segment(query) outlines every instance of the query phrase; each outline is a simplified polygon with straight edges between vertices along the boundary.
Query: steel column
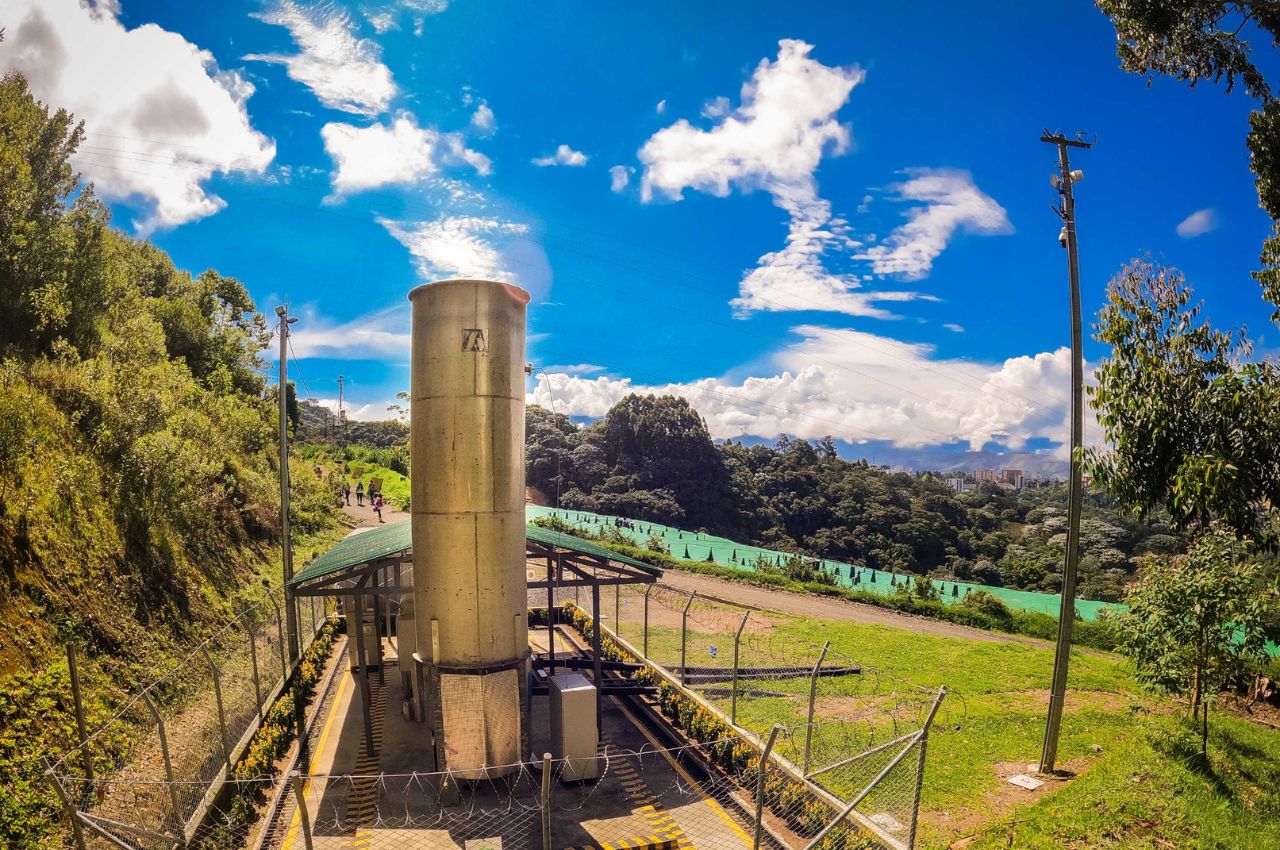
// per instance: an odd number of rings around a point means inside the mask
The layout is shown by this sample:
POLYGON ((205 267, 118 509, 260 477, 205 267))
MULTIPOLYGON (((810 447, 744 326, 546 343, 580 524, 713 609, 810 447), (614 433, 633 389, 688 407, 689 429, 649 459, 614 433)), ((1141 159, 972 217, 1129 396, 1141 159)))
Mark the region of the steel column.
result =
POLYGON ((747 623, 750 612, 744 613, 744 615, 735 635, 733 654, 733 662, 731 686, 731 697, 730 718, 731 724, 736 725, 736 712, 738 693, 738 679, 741 635, 747 623))
POLYGON ((220 735, 229 778, 232 770, 231 749, 229 742, 219 671, 213 658, 206 646, 202 644, 201 649, 209 666, 213 680, 219 724, 220 735))
POLYGON ((811 672, 808 710, 802 768, 803 775, 807 778, 809 774, 810 756, 815 707, 817 681, 820 669, 829 648, 830 644, 828 640, 823 646, 816 662, 811 672))
POLYGON ((156 706, 145 690, 141 694, 142 699, 151 714, 157 725, 169 796, 172 807, 172 823, 175 833, 180 833, 183 827, 183 823, 172 764, 163 720, 156 706))

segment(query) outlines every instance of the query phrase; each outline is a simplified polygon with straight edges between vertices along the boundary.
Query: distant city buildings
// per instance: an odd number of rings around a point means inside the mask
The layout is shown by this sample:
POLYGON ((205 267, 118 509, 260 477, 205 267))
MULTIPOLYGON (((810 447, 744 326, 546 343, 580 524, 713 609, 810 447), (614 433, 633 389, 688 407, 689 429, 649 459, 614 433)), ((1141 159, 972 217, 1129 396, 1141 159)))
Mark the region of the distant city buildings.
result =
POLYGON ((957 476, 945 479, 948 486, 958 492, 963 492, 974 489, 980 483, 989 482, 1008 489, 1017 490, 1023 489, 1025 481, 1023 471, 1018 469, 1000 469, 988 468, 974 471, 972 478, 957 476))

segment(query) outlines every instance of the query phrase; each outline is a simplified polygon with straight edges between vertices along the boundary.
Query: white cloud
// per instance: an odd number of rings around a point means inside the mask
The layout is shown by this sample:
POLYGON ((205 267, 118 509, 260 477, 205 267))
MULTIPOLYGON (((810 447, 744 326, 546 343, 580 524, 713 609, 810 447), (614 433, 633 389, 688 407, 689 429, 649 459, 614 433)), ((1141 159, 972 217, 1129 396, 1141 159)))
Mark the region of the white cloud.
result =
POLYGON ((754 436, 770 439, 784 433, 811 439, 827 435, 850 441, 882 440, 904 448, 962 441, 975 450, 992 441, 1015 450, 1025 448, 1030 439, 1041 437, 1064 443, 1068 436, 1070 354, 1067 348, 993 363, 937 359, 931 346, 905 343, 867 333, 804 325, 793 330, 802 337, 800 344, 773 355, 774 374, 738 379, 709 377, 684 383, 643 385, 626 378, 561 374, 535 375, 536 385, 527 400, 574 416, 599 417, 627 393, 683 395, 704 415, 714 438, 754 436))
POLYGON ((610 179, 610 187, 612 192, 619 193, 626 189, 629 183, 630 174, 635 170, 627 166, 619 165, 615 165, 609 169, 610 179))
POLYGON ((425 279, 449 277, 470 277, 495 280, 514 280, 516 275, 505 268, 500 242, 528 232, 526 225, 486 217, 461 215, 423 222, 398 222, 382 218, 378 221, 414 255, 420 275, 425 279))
POLYGON ((265 22, 287 28, 300 50, 298 54, 249 54, 246 59, 282 64, 290 77, 308 87, 324 105, 334 109, 371 116, 386 111, 396 90, 390 71, 381 61, 381 49, 375 41, 357 37, 354 22, 347 12, 333 5, 303 6, 291 0, 278 0, 270 8, 254 15, 265 22))
POLYGON ((33 94, 53 107, 65 107, 86 123, 87 138, 73 162, 105 198, 135 205, 142 213, 136 228, 143 234, 211 216, 226 205, 222 199, 206 192, 201 184, 215 173, 262 173, 275 157, 275 143, 252 127, 245 105, 255 88, 236 72, 221 70, 211 53, 152 23, 127 31, 117 19, 118 4, 102 3, 90 9, 73 0, 12 0, 4 5, 5 42, 0 43, 0 70, 19 70, 27 77, 33 94))
POLYGON ((379 35, 399 27, 399 17, 402 12, 408 12, 413 23, 415 35, 421 36, 424 29, 426 17, 444 12, 448 7, 448 0, 396 0, 392 2, 376 2, 364 4, 361 9, 362 13, 379 35))
POLYGON ((910 281, 923 279, 931 271, 933 263, 957 231, 988 235, 1012 233, 1012 228, 1005 210, 993 199, 977 188, 968 172, 952 169, 913 169, 908 172, 910 179, 893 187, 898 199, 923 203, 908 212, 908 221, 894 230, 883 243, 866 249, 858 258, 871 261, 873 272, 880 275, 895 275, 910 281))
POLYGON ((665 99, 658 102, 655 108, 655 112, 659 115, 663 115, 666 111, 667 107, 667 103, 665 99))
POLYGON ((409 357, 411 334, 409 328, 408 305, 385 310, 341 323, 335 323, 308 309, 302 309, 301 321, 290 331, 290 343, 297 358, 321 357, 336 359, 390 359, 400 362, 407 362, 409 357))
POLYGON ((535 158, 530 161, 535 165, 542 167, 563 165, 574 167, 580 167, 585 165, 589 158, 585 153, 572 149, 568 144, 560 144, 554 153, 546 156, 535 158))
POLYGON ((865 77, 861 68, 829 68, 808 57, 813 46, 794 40, 782 40, 777 61, 763 60, 741 90, 741 106, 708 131, 697 128, 684 119, 654 134, 638 152, 645 169, 642 182, 642 197, 648 201, 656 191, 678 201, 686 187, 725 197, 733 184, 745 191, 761 188, 772 191, 777 186, 813 186, 813 174, 825 151, 843 152, 849 144, 849 128, 835 120, 835 114, 847 101, 851 91, 865 77))
POLYGON ((1193 238, 1216 229, 1218 225, 1218 220, 1214 208, 1204 208, 1193 213, 1177 225, 1176 232, 1181 238, 1193 238))
POLYGON ((728 98, 723 96, 719 96, 705 103, 701 111, 702 117, 713 118, 718 118, 727 115, 731 110, 731 104, 728 98))
POLYGON ((964 333, 965 329, 963 326, 956 323, 946 323, 942 326, 946 329, 951 331, 955 333, 964 333))
POLYGON ((473 114, 471 121, 471 126, 477 131, 485 134, 492 133, 495 129, 496 124, 494 114, 489 106, 485 103, 481 103, 473 114))
POLYGON ((402 113, 388 124, 377 124, 362 128, 340 123, 327 123, 321 130, 325 148, 337 167, 331 178, 334 194, 339 195, 395 184, 408 184, 438 172, 441 166, 466 162, 483 176, 491 172, 491 163, 487 157, 466 147, 461 136, 455 133, 442 133, 432 128, 419 127, 410 113, 402 113))
POLYGON ((739 296, 731 302, 740 317, 757 310, 827 310, 885 319, 893 316, 877 302, 899 302, 924 297, 916 293, 901 291, 862 291, 859 275, 830 273, 824 265, 824 255, 859 247, 844 220, 833 215, 830 203, 819 196, 814 174, 825 153, 842 154, 850 144, 850 129, 835 118, 865 74, 859 67, 826 67, 809 56, 813 46, 800 41, 782 40, 776 60, 763 59, 742 87, 740 106, 734 111, 726 98, 717 98, 704 108, 704 114, 721 119, 709 130, 699 129, 683 119, 651 136, 637 153, 645 168, 641 183, 641 200, 648 201, 658 194, 679 201, 687 188, 725 197, 735 187, 744 192, 760 189, 770 192, 775 204, 789 215, 789 230, 784 248, 761 255, 758 266, 742 278, 739 296))

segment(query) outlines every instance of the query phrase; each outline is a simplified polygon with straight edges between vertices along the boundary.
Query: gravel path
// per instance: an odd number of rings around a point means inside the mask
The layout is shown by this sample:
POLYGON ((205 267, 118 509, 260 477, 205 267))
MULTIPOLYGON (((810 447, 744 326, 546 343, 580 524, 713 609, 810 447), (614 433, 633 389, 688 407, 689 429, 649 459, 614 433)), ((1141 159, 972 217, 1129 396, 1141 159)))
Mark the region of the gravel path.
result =
POLYGON ((947 637, 994 642, 1019 643, 1049 648, 1053 644, 1038 639, 983 630, 942 621, 904 614, 870 605, 836 598, 790 592, 773 588, 766 588, 704 575, 668 570, 663 574, 662 584, 683 592, 695 591, 700 595, 754 608, 786 614, 888 626, 918 633, 947 637))

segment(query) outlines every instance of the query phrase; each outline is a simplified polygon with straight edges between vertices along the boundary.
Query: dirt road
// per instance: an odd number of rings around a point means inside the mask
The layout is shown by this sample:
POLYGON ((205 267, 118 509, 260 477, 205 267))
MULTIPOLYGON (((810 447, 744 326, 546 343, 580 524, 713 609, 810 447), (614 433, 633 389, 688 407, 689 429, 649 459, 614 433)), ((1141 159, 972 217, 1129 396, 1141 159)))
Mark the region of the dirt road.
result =
POLYGON ((1032 638, 982 630, 937 620, 903 614, 874 606, 835 598, 789 592, 773 588, 767 588, 696 574, 669 570, 664 573, 661 583, 672 588, 755 608, 792 615, 883 625, 923 634, 995 642, 1021 643, 1050 648, 1051 643, 1032 638))
MULTIPOLYGON (((358 506, 353 495, 351 505, 342 507, 343 513, 355 520, 358 527, 376 527, 380 525, 378 518, 366 498, 363 506, 358 506)), ((409 514, 399 510, 384 501, 384 506, 382 512, 384 524, 389 524, 409 520, 409 514)))

